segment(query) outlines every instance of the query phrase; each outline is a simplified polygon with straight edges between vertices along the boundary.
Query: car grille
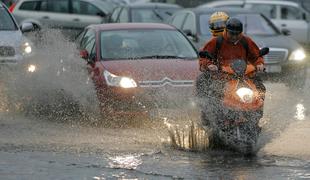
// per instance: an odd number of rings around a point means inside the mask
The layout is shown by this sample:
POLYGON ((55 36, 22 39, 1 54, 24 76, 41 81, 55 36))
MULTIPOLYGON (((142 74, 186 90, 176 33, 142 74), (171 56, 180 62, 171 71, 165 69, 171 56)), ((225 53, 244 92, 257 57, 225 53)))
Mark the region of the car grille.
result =
POLYGON ((269 64, 282 62, 287 59, 288 54, 288 50, 287 49, 277 48, 270 48, 269 53, 266 55, 264 57, 266 64, 269 64))
POLYGON ((0 46, 0 56, 7 57, 14 56, 15 54, 15 49, 13 47, 7 46, 0 46))

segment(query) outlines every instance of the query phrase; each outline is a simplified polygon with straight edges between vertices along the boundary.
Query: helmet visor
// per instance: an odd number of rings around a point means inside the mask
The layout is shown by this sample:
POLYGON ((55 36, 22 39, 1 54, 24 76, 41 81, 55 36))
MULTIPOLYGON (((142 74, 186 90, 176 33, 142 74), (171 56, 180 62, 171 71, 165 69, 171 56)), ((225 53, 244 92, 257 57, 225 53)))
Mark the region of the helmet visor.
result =
POLYGON ((217 20, 219 21, 215 21, 209 24, 209 28, 212 30, 223 30, 226 26, 226 22, 222 20, 217 20))

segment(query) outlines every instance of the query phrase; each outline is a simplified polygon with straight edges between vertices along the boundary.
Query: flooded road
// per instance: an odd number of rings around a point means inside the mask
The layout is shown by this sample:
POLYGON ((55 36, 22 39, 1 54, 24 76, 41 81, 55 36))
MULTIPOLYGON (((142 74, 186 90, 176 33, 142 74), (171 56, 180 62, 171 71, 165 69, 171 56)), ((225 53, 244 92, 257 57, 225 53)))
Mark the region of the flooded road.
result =
MULTIPOLYGON (((260 149, 256 157, 244 157, 228 151, 210 150, 198 152, 180 150, 172 148, 170 144, 167 123, 174 124, 179 124, 180 128, 193 122, 199 122, 199 115, 190 114, 185 111, 179 112, 172 112, 150 120, 142 119, 124 120, 123 125, 119 127, 110 127, 81 122, 89 121, 82 116, 71 116, 69 120, 59 113, 54 116, 47 114, 41 115, 9 112, 1 100, 0 105, 0 179, 14 180, 19 179, 90 179, 98 180, 105 179, 217 179, 239 180, 258 179, 310 179, 310 127, 310 119, 309 115, 310 101, 310 93, 306 90, 310 88, 310 71, 304 92, 294 91, 279 83, 266 83, 267 90, 264 116, 261 122, 263 129, 258 145, 260 149)), ((60 64, 67 64, 66 59, 73 60, 74 48, 69 44, 53 42, 56 49, 45 53, 45 58, 38 60, 39 69, 43 68, 44 72, 51 71, 57 75, 70 70, 70 73, 59 79, 52 76, 38 76, 38 81, 49 85, 46 89, 56 86, 71 93, 72 97, 81 103, 90 102, 94 104, 94 99, 90 100, 86 97, 95 97, 93 87, 84 85, 88 83, 87 75, 81 69, 85 63, 79 60, 75 61, 76 66, 67 66, 59 71, 53 72, 52 68, 60 64)), ((52 95, 40 94, 43 86, 39 83, 32 86, 31 93, 42 96, 49 103, 59 101, 52 95)), ((28 93, 26 90, 29 83, 22 84, 19 92, 28 93)), ((88 109, 93 110, 95 106, 88 109)))
POLYGON ((163 126, 151 125, 136 127, 127 126, 120 128, 113 128, 88 126, 69 123, 58 122, 2 112, 0 116, 0 179, 207 179, 310 179, 310 144, 308 140, 310 136, 310 121, 308 111, 310 103, 309 95, 306 95, 291 91, 282 84, 267 83, 268 94, 267 94, 263 128, 260 143, 261 149, 256 157, 249 158, 225 151, 217 151, 195 152, 176 150, 169 146, 167 129, 163 126))

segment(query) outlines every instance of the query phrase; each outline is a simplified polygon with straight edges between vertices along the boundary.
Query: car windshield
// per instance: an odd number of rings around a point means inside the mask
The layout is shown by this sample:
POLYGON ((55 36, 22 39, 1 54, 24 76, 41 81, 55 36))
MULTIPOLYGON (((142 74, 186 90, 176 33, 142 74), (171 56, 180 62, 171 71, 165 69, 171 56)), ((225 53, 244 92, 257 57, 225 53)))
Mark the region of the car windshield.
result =
POLYGON ((9 14, 4 8, 0 8, 0 30, 8 31, 13 30, 17 30, 17 28, 12 18, 9 14))
POLYGON ((197 59, 197 54, 193 47, 183 34, 178 31, 174 30, 147 29, 145 29, 133 30, 126 30, 106 31, 102 31, 100 36, 101 38, 101 59, 104 60, 137 59, 197 59))
POLYGON ((131 14, 132 22, 163 22, 171 16, 174 12, 178 10, 178 8, 151 8, 153 9, 148 8, 145 8, 141 9, 133 9, 131 14))
MULTIPOLYGON (((258 14, 242 14, 238 15, 232 15, 232 17, 235 17, 239 19, 243 24, 244 33, 250 35, 274 35, 278 34, 278 31, 272 23, 262 16, 258 14)), ((200 29, 202 34, 205 35, 211 35, 208 24, 209 18, 211 14, 204 14, 200 16, 200 29)))

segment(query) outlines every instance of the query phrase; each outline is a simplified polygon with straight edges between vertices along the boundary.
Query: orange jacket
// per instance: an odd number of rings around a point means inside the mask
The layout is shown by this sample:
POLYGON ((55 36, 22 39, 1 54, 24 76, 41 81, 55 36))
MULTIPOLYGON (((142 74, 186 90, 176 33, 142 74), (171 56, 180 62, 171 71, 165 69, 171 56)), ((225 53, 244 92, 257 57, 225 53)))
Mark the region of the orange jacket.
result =
MULTIPOLYGON (((264 64, 264 60, 262 57, 258 57, 259 55, 259 48, 251 38, 246 36, 242 34, 243 38, 244 37, 248 44, 248 55, 246 58, 246 50, 243 46, 239 41, 235 44, 227 40, 227 36, 225 32, 223 34, 223 40, 217 56, 219 64, 222 65, 226 65, 230 64, 232 60, 237 59, 243 59, 250 63, 254 65, 264 64)), ((200 50, 207 51, 212 54, 214 54, 216 50, 216 43, 217 39, 218 38, 214 37, 209 41, 205 44, 205 46, 200 50)), ((206 70, 209 65, 213 64, 213 62, 207 58, 201 58, 200 57, 199 62, 200 71, 202 71, 206 70)))

